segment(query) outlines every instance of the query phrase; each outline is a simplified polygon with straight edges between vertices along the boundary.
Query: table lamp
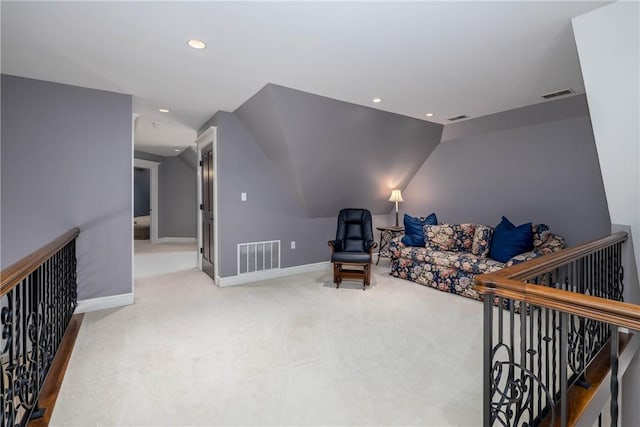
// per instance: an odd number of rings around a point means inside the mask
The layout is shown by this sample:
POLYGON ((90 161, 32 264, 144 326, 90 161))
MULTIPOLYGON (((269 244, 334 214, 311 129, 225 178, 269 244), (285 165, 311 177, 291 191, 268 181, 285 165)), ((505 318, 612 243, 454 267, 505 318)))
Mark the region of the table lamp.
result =
POLYGON ((404 201, 402 197, 401 190, 397 189, 393 189, 391 195, 388 201, 395 202, 395 211, 396 217, 395 226, 397 227, 399 226, 398 209, 398 203, 404 201))

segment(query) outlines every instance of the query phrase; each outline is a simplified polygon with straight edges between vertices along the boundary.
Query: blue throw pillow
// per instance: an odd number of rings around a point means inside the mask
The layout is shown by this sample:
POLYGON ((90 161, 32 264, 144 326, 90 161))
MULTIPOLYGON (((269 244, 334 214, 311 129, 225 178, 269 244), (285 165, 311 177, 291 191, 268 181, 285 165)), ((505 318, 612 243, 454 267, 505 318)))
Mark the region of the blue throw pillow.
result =
POLYGON ((432 213, 424 219, 424 220, 404 214, 404 230, 405 235, 400 241, 407 246, 418 246, 423 247, 425 246, 424 235, 424 231, 423 229, 424 225, 437 225, 437 218, 434 212, 432 213))
POLYGON ((517 226, 511 223, 507 218, 503 216, 501 222, 495 227, 491 243, 490 256, 493 259, 505 263, 514 256, 529 251, 533 248, 533 236, 532 223, 527 223, 517 226))

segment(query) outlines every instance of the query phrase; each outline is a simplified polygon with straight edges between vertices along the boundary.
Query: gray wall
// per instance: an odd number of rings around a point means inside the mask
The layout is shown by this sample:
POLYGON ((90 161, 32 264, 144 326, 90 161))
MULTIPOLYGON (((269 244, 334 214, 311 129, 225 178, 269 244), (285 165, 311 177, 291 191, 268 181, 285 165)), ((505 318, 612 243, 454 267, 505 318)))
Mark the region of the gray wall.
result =
POLYGON ((389 198, 392 188, 403 188, 440 141, 442 125, 316 95, 272 84, 268 84, 234 112, 297 197, 309 217, 328 217, 348 204, 369 205, 373 214, 389 213, 389 198))
POLYGON ((196 173, 178 157, 167 157, 161 164, 159 168, 158 208, 161 212, 158 232, 160 237, 197 237, 197 186, 196 173))
POLYGON ((197 173, 197 155, 195 147, 188 147, 181 152, 178 157, 192 170, 197 173))
POLYGON ((197 190, 196 171, 191 167, 189 158, 185 163, 181 156, 171 157, 165 157, 139 151, 134 151, 135 158, 159 162, 158 175, 158 208, 159 212, 158 231, 158 237, 166 237, 197 238, 197 190))
POLYGON ((238 243, 272 240, 281 240, 281 268, 325 261, 328 261, 330 252, 326 242, 335 236, 337 211, 329 218, 309 218, 294 193, 276 168, 256 143, 240 121, 233 113, 218 112, 201 128, 201 132, 211 126, 217 126, 218 148, 218 202, 219 276, 224 277, 237 275, 236 247, 238 243), (247 192, 247 202, 241 202, 240 192, 247 192), (296 250, 289 249, 291 240, 296 240, 296 250))
POLYGON ((132 178, 131 137, 132 111, 131 96, 47 82, 2 75, 1 80, 2 121, 1 174, 1 230, 2 268, 6 267, 75 226, 82 230, 77 243, 78 273, 78 296, 80 300, 132 292, 132 267, 131 182, 132 178))
POLYGON ((565 237, 569 246, 610 234, 610 221, 589 116, 580 114, 587 111, 576 102, 576 97, 510 111, 461 123, 458 130, 445 125, 444 135, 456 134, 461 137, 442 142, 427 160, 404 191, 403 211, 417 216, 436 211, 439 221, 452 223, 471 222, 496 225, 503 214, 516 223, 529 222, 548 224, 552 231, 565 237), (561 119, 539 123, 538 115, 542 106, 547 106, 553 111, 559 111, 561 119), (495 123, 514 123, 519 125, 503 130, 495 130, 495 123), (527 113, 534 125, 525 126, 527 113))
MULTIPOLYGON (((575 96, 446 126, 444 132, 448 139, 437 146, 403 190, 405 202, 401 204, 401 212, 419 216, 435 211, 442 222, 474 222, 496 225, 503 214, 518 223, 528 221, 546 223, 572 245, 608 234, 610 224, 585 97, 575 96)), ((273 161, 235 113, 219 112, 200 128, 200 133, 210 126, 218 126, 219 169, 218 173, 220 276, 236 275, 236 244, 264 240, 282 240, 282 266, 287 267, 325 261, 330 257, 326 241, 334 236, 337 211, 344 207, 365 207, 375 212, 376 197, 361 202, 356 191, 351 198, 336 198, 333 186, 326 186, 315 196, 334 210, 323 217, 313 218, 299 200, 295 183, 289 183, 293 176, 283 173, 281 165, 273 161), (240 202, 240 192, 248 192, 248 202, 240 202), (290 240, 296 240, 297 249, 290 250, 290 240)), ((386 171, 371 169, 365 162, 346 169, 327 166, 327 170, 347 182, 356 174, 375 181, 386 171)), ((374 226, 394 223, 393 205, 385 193, 386 212, 374 216, 374 226)), ((332 165, 333 151, 329 148, 324 153, 313 150, 316 164, 332 165)), ((290 146, 280 154, 292 160, 303 158, 290 153, 296 149, 290 146)))
POLYGON ((134 217, 150 215, 150 169, 134 168, 134 217))

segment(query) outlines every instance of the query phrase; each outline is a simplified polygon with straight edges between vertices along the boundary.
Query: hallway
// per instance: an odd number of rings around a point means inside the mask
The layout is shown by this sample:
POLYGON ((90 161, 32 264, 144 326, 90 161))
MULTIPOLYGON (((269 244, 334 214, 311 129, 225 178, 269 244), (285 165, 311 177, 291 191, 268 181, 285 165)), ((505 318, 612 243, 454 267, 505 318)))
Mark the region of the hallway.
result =
POLYGON ((197 243, 162 243, 152 244, 147 240, 134 240, 134 279, 196 268, 197 262, 197 243))

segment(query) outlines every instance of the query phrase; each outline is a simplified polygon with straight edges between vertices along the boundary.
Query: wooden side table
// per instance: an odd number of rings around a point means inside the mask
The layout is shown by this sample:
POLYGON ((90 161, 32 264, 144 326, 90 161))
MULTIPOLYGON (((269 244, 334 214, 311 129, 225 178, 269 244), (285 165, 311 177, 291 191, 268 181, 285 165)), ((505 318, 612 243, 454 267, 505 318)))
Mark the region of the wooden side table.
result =
POLYGON ((378 265, 381 256, 388 257, 391 255, 388 247, 392 239, 404 232, 404 227, 388 226, 376 227, 376 229, 380 231, 379 250, 376 265, 378 265))

